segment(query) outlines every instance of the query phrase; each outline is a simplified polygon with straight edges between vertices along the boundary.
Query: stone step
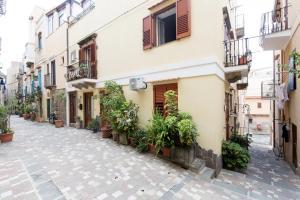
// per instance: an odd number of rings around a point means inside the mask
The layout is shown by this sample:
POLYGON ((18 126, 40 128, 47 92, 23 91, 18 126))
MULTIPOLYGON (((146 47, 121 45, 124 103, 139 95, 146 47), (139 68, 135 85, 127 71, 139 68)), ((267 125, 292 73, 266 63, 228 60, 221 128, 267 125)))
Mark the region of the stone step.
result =
POLYGON ((219 177, 213 181, 213 184, 217 186, 217 187, 224 188, 231 191, 256 199, 272 199, 276 198, 283 199, 300 199, 300 193, 283 187, 269 184, 248 178, 245 174, 241 174, 236 172, 232 172, 227 170, 222 170, 222 171, 219 177))
POLYGON ((195 173, 199 173, 205 166, 205 161, 200 159, 196 158, 190 166, 190 167, 189 169, 195 173))
POLYGON ((200 177, 205 180, 209 181, 212 180, 215 176, 214 177, 215 171, 216 170, 206 167, 204 167, 200 172, 200 177))

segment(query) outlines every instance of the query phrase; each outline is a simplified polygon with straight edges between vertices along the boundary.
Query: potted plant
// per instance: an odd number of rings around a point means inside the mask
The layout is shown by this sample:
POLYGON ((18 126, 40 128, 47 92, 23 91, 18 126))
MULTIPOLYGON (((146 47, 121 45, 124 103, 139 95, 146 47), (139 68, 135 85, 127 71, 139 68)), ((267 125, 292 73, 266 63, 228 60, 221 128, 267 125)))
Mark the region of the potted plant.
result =
POLYGON ((11 142, 13 139, 13 134, 14 134, 12 130, 13 129, 8 128, 4 128, 3 130, 2 128, 2 133, 0 135, 0 140, 2 143, 11 142))
MULTIPOLYGON (((62 116, 56 116, 57 118, 55 121, 55 126, 56 128, 60 128, 64 126, 64 121, 62 120, 62 116)), ((56 101, 60 102, 64 102, 65 100, 65 92, 63 91, 61 91, 57 93, 56 96, 56 101)), ((55 113, 57 113, 56 111, 55 113)))
POLYGON ((93 133, 97 133, 99 129, 100 125, 100 122, 98 117, 95 119, 91 119, 93 120, 89 123, 88 128, 88 129, 93 131, 93 133))
POLYGON ((80 117, 78 115, 75 120, 75 128, 80 129, 82 128, 82 121, 80 117))
POLYGON ((1 131, 0 136, 0 141, 4 143, 4 142, 8 142, 12 141, 13 137, 13 132, 9 127, 9 116, 8 111, 5 106, 0 106, 0 127, 1 131))
POLYGON ((25 120, 31 119, 30 118, 30 109, 28 105, 29 104, 24 104, 23 113, 24 113, 23 116, 25 120))

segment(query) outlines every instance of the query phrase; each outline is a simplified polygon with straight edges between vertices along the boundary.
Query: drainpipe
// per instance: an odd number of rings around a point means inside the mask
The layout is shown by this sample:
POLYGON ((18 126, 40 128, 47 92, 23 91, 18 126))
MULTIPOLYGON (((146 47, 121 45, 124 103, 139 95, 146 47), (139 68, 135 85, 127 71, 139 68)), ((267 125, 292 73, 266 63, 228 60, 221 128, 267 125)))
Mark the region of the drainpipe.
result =
POLYGON ((67 67, 69 64, 69 21, 70 17, 69 15, 67 19, 67 23, 66 38, 66 42, 67 50, 66 48, 67 56, 67 67))

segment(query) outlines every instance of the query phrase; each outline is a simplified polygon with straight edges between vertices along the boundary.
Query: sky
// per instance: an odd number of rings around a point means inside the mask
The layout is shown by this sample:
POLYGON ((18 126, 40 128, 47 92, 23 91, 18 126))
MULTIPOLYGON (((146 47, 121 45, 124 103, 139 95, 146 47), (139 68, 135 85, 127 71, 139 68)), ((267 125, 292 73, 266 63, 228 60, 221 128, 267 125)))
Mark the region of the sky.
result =
MULTIPOLYGON (((47 10, 48 10, 64 1, 62 0, 7 0, 7 12, 5 16, 0 17, 0 36, 2 39, 2 50, 0 56, 0 65, 4 69, 0 70, 5 73, 10 65, 11 61, 22 61, 22 57, 25 49, 25 44, 28 37, 28 18, 35 5, 37 5, 47 10)), ((261 14, 272 10, 274 0, 238 0, 242 7, 240 9, 245 15, 246 37, 250 37, 257 36, 259 33, 261 14)), ((258 39, 250 39, 250 47, 253 51, 253 62, 252 69, 268 67, 272 67, 272 57, 271 52, 261 52, 259 45, 258 39)), ((215 2, 219 0, 211 0, 215 2)))

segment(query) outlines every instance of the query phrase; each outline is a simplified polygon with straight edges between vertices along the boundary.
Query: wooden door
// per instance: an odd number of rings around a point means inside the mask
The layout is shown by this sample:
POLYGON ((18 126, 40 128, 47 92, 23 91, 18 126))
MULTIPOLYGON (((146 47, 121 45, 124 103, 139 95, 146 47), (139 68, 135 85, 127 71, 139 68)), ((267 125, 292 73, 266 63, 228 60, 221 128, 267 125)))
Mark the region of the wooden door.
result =
POLYGON ((51 108, 51 104, 50 99, 47 99, 47 117, 49 120, 50 116, 51 108))
POLYGON ((299 167, 298 166, 297 155, 297 126, 293 124, 292 127, 292 136, 293 148, 292 146, 293 150, 293 163, 295 168, 299 167))
POLYGON ((93 93, 84 93, 84 125, 86 129, 88 125, 92 120, 92 101, 93 93))
POLYGON ((154 89, 154 111, 163 114, 164 116, 166 115, 164 106, 165 104, 165 100, 164 93, 170 90, 172 90, 176 92, 178 96, 178 87, 177 83, 173 83, 169 84, 155 85, 153 89, 154 89))
POLYGON ((69 94, 69 109, 70 123, 76 123, 76 93, 72 93, 74 92, 70 93, 69 94))

